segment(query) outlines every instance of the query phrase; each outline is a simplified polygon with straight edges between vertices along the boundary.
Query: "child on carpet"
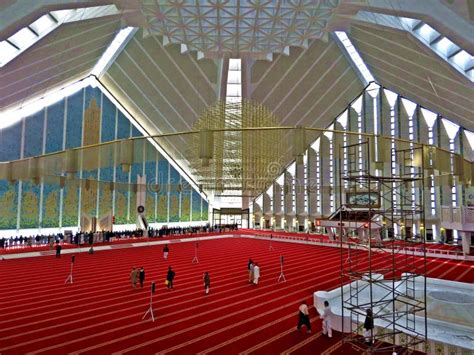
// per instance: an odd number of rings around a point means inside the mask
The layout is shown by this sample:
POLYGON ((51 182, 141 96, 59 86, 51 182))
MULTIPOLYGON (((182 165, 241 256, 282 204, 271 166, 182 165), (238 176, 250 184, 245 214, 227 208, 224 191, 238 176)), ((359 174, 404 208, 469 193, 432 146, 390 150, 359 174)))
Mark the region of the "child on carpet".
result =
POLYGON ((332 338, 332 328, 331 324, 332 312, 330 307, 328 301, 324 301, 324 309, 322 317, 323 322, 322 327, 322 335, 326 335, 330 338, 332 338))

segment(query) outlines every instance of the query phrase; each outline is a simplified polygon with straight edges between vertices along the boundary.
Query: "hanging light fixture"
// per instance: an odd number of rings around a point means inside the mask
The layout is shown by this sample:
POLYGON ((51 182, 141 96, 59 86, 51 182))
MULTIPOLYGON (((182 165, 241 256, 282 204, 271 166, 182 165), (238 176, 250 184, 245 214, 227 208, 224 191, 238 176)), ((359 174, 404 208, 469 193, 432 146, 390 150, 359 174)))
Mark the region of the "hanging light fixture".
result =
POLYGON ((27 179, 32 181, 35 185, 39 184, 40 177, 39 176, 39 159, 37 158, 30 158, 28 161, 27 179))
POLYGON ((305 140, 305 129, 300 126, 294 129, 293 130, 293 156, 295 159, 297 164, 303 164, 304 161, 303 156, 306 147, 305 140))
POLYGON ((6 168, 6 179, 10 184, 14 184, 16 181, 13 177, 13 162, 8 162, 6 168))
POLYGON ((121 166, 124 173, 126 173, 130 172, 130 168, 133 162, 134 149, 133 142, 133 141, 129 140, 125 140, 120 142, 120 158, 119 162, 121 166))
POLYGON ((62 176, 59 179, 59 184, 61 189, 63 189, 65 187, 66 177, 62 176))
POLYGON ((65 170, 68 179, 72 179, 77 172, 77 151, 72 149, 66 151, 64 160, 65 170))
POLYGON ((204 129, 200 131, 200 152, 199 157, 201 160, 201 165, 204 167, 208 167, 211 159, 213 158, 213 151, 214 139, 213 132, 209 130, 205 129, 204 129))

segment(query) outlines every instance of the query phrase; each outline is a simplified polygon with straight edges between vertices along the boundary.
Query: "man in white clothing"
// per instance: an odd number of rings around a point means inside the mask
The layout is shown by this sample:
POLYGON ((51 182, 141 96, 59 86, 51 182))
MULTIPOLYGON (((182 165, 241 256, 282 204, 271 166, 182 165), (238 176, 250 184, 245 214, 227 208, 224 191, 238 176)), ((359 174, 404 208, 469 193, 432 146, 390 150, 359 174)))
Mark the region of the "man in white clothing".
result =
POLYGON ((324 301, 324 310, 322 316, 323 323, 322 326, 322 335, 326 335, 330 338, 332 338, 332 329, 331 324, 332 312, 330 307, 328 301, 324 301))
POLYGON ((253 274, 254 274, 254 278, 253 282, 256 286, 258 283, 258 282, 260 275, 260 268, 258 263, 256 263, 254 267, 253 274))

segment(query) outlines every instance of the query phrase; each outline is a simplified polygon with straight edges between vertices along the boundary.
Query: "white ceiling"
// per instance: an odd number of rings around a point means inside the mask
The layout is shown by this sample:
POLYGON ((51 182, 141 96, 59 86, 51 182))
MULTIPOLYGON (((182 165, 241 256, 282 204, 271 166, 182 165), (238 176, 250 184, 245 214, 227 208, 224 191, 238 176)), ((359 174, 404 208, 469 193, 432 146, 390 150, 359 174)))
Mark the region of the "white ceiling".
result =
MULTIPOLYGON (((357 14, 361 11, 421 19, 469 53, 474 53, 472 10, 467 0, 356 0, 342 0, 240 1, 241 7, 234 1, 203 0, 199 2, 188 0, 159 1, 142 0, 37 0, 30 6, 23 0, 9 0, 0 4, 0 40, 4 40, 50 11, 114 4, 118 10, 116 14, 91 19, 79 18, 59 26, 0 70, 0 110, 10 108, 59 85, 88 75, 120 29, 129 26, 140 27, 100 80, 150 134, 190 130, 203 110, 225 96, 226 69, 224 57, 239 56, 243 59, 243 96, 267 107, 278 117, 282 125, 320 127, 326 127, 364 87, 357 70, 331 31, 345 31, 377 81, 381 84, 469 129, 474 130, 474 85, 469 80, 409 33, 382 22, 367 21, 357 14)), ((172 156, 179 160, 184 147, 174 140, 169 146, 172 156)))
POLYGON ((377 31, 373 31, 375 26, 358 24, 351 27, 350 37, 359 52, 373 74, 382 85, 438 113, 470 130, 474 130, 474 84, 456 70, 448 63, 436 55, 428 48, 406 32, 386 27, 377 27, 377 31))
POLYGON ((3 110, 19 104, 41 94, 50 89, 87 76, 120 29, 121 25, 120 19, 114 15, 106 17, 63 24, 10 62, 0 69, 0 108, 3 110))
POLYGON ((141 11, 149 25, 148 30, 150 34, 162 36, 166 42, 186 45, 189 49, 198 51, 209 57, 226 53, 235 55, 252 54, 262 58, 272 53, 280 53, 286 51, 291 46, 305 47, 310 39, 322 38, 328 24, 342 0, 296 0, 280 1, 242 0, 238 2, 228 0, 216 1, 168 1, 142 0, 141 11))

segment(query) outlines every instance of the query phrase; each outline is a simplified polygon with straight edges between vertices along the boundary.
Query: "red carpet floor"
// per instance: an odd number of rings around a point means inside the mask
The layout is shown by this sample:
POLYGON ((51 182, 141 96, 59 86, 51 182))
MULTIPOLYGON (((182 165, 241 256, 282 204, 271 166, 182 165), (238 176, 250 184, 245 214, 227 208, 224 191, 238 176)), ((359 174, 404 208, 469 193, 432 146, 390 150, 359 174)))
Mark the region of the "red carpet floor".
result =
MULTIPOLYGON (((180 354, 237 354, 241 353, 270 354, 325 354, 334 353, 355 354, 352 349, 342 348, 338 333, 331 340, 320 334, 321 324, 314 309, 310 308, 313 330, 312 334, 296 331, 297 309, 302 299, 312 305, 312 293, 317 290, 328 290, 337 287, 340 281, 339 249, 332 248, 273 242, 274 251, 269 251, 269 242, 242 238, 227 239, 199 242, 199 264, 191 264, 194 253, 194 243, 171 243, 169 261, 162 260, 162 246, 124 249, 76 255, 73 285, 64 285, 70 266, 70 254, 58 259, 51 256, 0 261, 0 351, 1 355, 30 353, 61 354, 69 353, 105 354, 118 353, 143 354, 165 353, 180 354), (146 284, 144 289, 132 289, 129 280, 131 266, 144 266, 146 271, 146 284), (249 256, 260 264, 262 277, 258 286, 248 285, 247 262, 249 256), (148 307, 150 284, 153 280, 158 284, 153 303, 157 321, 141 320, 148 307), (167 266, 172 265, 176 272, 175 291, 166 291, 164 283, 167 266), (203 271, 209 271, 211 276, 211 294, 205 296, 202 281, 203 271), (285 255, 285 283, 278 283, 280 254, 285 255)), ((474 283, 474 263, 441 259, 428 259, 429 276, 474 283)), ((382 254, 374 261, 382 266, 385 261, 382 254)))

